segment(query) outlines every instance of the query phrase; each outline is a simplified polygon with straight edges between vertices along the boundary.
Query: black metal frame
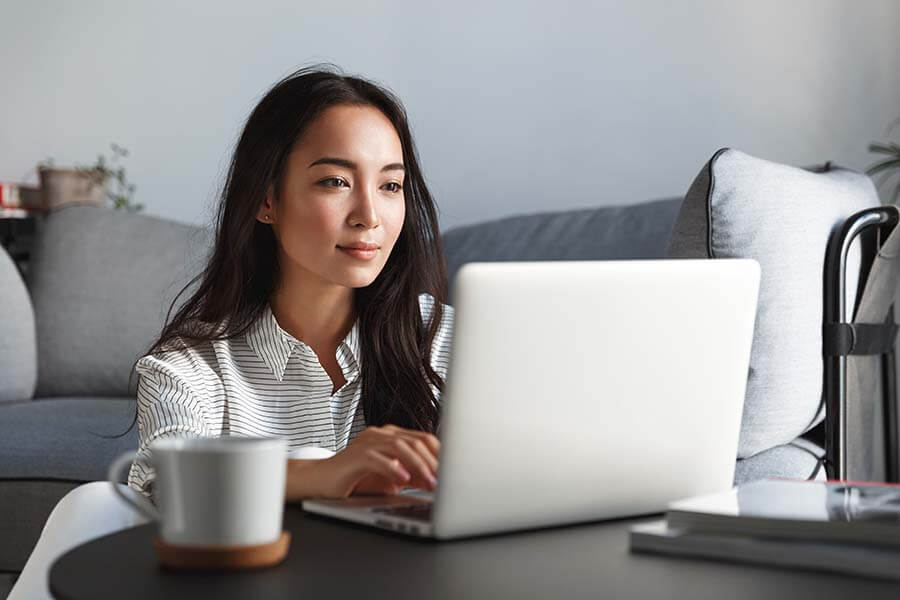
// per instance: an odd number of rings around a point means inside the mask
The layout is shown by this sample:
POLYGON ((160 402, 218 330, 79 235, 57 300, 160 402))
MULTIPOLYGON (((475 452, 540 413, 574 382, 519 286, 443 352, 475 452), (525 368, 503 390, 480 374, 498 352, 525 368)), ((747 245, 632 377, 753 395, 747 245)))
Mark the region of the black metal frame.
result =
MULTIPOLYGON (((848 316, 845 298, 847 257, 852 244, 858 236, 862 246, 862 260, 856 306, 861 298, 865 283, 875 257, 883 242, 900 221, 900 208, 890 205, 860 211, 846 220, 830 238, 826 254, 824 274, 823 353, 823 396, 825 404, 825 468, 828 479, 846 480, 847 476, 847 356, 854 354, 870 353, 853 351, 857 341, 864 341, 867 334, 875 332, 884 333, 883 328, 894 328, 894 306, 890 308, 887 322, 882 324, 865 324, 865 330, 853 324, 853 315, 848 316), (841 337, 853 340, 849 345, 834 343, 841 337)), ((898 441, 895 349, 892 344, 889 351, 881 352, 883 384, 883 401, 886 481, 900 482, 900 466, 898 462, 898 441)))

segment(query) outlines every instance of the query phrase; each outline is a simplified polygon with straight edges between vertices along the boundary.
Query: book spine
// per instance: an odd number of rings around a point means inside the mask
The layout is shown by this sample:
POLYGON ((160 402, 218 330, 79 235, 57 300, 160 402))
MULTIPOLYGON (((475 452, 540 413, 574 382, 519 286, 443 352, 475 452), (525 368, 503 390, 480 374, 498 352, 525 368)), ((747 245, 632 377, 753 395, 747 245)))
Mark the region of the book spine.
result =
POLYGON ((16 184, 0 182, 0 207, 7 208, 19 208, 21 205, 19 190, 18 186, 16 184))

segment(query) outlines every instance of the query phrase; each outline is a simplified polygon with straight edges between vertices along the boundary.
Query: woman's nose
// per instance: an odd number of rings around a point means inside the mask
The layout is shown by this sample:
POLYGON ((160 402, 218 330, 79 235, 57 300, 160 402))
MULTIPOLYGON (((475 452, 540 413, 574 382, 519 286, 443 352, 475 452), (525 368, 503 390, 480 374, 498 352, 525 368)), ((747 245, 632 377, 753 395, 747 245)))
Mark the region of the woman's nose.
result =
POLYGON ((350 216, 352 226, 362 225, 368 228, 373 228, 378 226, 380 222, 374 193, 366 189, 358 192, 354 208, 350 216))

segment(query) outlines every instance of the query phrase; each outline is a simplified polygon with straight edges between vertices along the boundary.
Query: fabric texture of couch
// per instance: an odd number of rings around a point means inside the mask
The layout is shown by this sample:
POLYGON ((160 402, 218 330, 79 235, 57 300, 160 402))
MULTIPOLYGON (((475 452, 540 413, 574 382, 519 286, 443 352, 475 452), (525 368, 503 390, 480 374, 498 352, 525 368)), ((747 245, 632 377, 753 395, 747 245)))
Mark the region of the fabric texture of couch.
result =
MULTIPOLYGON (((790 441, 810 430, 824 418, 822 342, 824 250, 833 231, 856 212, 881 205, 871 178, 855 171, 830 165, 806 170, 768 161, 728 148, 718 151, 703 168, 688 191, 673 230, 669 256, 680 258, 753 258, 762 265, 759 298, 738 456, 745 458, 790 441)), ((859 243, 852 245, 847 268, 848 298, 855 299, 860 266, 859 243)))

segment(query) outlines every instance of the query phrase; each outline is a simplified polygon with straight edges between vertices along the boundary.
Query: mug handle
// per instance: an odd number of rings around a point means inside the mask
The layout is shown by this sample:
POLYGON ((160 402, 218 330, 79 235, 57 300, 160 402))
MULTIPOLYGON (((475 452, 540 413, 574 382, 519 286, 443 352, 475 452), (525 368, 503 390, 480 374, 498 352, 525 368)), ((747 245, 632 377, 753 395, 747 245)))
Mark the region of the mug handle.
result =
POLYGON ((135 498, 131 498, 122 491, 119 486, 119 477, 123 469, 131 464, 137 455, 137 451, 129 451, 122 454, 115 459, 108 470, 108 479, 116 495, 138 511, 152 520, 157 521, 161 521, 161 517, 159 511, 153 506, 151 502, 136 494, 135 498))

